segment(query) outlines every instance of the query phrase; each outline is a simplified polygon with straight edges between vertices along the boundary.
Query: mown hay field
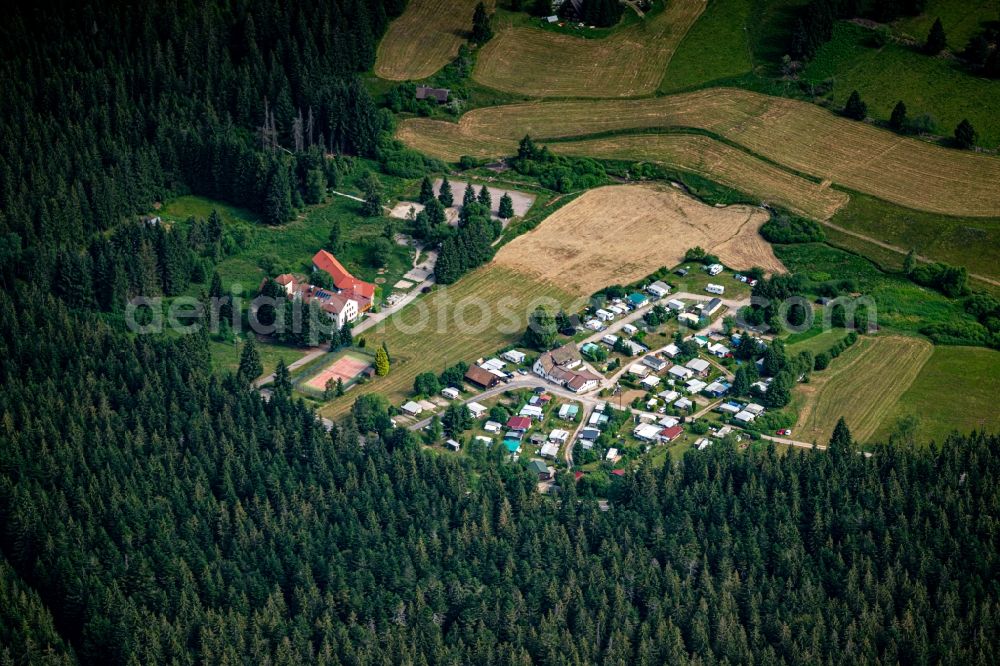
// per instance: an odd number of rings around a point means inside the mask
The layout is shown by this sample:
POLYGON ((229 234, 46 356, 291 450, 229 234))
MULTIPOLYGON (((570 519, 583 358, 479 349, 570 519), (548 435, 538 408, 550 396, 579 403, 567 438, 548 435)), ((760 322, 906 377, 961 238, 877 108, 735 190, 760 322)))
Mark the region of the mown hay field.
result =
MULTIPOLYGON (((328 404, 320 411, 325 417, 343 414, 360 394, 371 392, 381 393, 398 405, 411 390, 417 374, 429 371, 437 374, 459 361, 470 363, 518 339, 526 326, 528 314, 539 304, 553 308, 573 306, 575 299, 557 284, 535 279, 495 261, 465 276, 455 285, 440 287, 427 297, 419 299, 363 335, 369 347, 386 343, 391 359, 390 374, 349 390, 344 397, 328 404)), ((502 257, 506 250, 502 248, 497 257, 502 257)))
POLYGON ((1000 352, 978 347, 937 346, 930 357, 877 432, 878 441, 886 441, 900 419, 911 417, 916 419, 915 439, 920 442, 941 441, 952 431, 963 433, 981 429, 991 432, 1000 432, 1000 411, 996 410, 997 394, 997 379, 1000 375, 1000 352))
MULTIPOLYGON (((460 45, 465 42, 472 23, 472 16, 478 0, 410 0, 403 14, 391 22, 378 47, 374 69, 375 74, 384 79, 397 81, 422 79, 430 76, 447 64, 456 56, 460 45)), ((492 0, 486 0, 487 8, 492 7, 492 0)))
POLYGON ((810 383, 797 386, 795 392, 802 401, 797 425, 793 431, 795 440, 827 444, 838 419, 843 417, 857 442, 867 443, 896 407, 897 403, 914 381, 933 352, 933 346, 925 339, 900 336, 862 336, 857 343, 832 362, 826 370, 812 374, 810 383))
POLYGON ((472 78, 495 89, 538 97, 627 97, 651 94, 657 89, 674 52, 689 29, 705 9, 706 0, 670 0, 665 8, 602 39, 589 39, 528 27, 501 26, 495 37, 484 46, 478 57, 472 78))
POLYGON ((752 196, 765 203, 778 205, 790 211, 818 219, 827 220, 849 201, 849 196, 845 193, 806 179, 723 143, 702 135, 674 134, 654 134, 650 135, 625 135, 552 144, 557 153, 607 159, 647 161, 671 166, 694 173, 752 196))
POLYGON ((785 271, 783 266, 757 232, 769 215, 760 208, 739 205, 719 208, 706 205, 669 186, 621 185, 597 188, 589 191, 557 211, 536 228, 506 244, 495 259, 497 264, 529 276, 535 281, 552 282, 576 296, 587 296, 610 284, 624 284, 637 280, 663 266, 671 266, 681 262, 688 247, 701 246, 717 254, 725 264, 738 269, 746 269, 756 265, 768 271, 785 271))
POLYGON ((768 96, 743 90, 718 88, 665 97, 636 100, 587 100, 536 102, 479 109, 463 115, 458 124, 422 119, 402 122, 399 137, 413 147, 448 160, 464 155, 494 157, 510 153, 518 140, 527 133, 541 141, 656 128, 692 128, 712 132, 786 168, 853 189, 910 208, 949 215, 1000 217, 1000 158, 943 148, 840 117, 813 104, 768 96))

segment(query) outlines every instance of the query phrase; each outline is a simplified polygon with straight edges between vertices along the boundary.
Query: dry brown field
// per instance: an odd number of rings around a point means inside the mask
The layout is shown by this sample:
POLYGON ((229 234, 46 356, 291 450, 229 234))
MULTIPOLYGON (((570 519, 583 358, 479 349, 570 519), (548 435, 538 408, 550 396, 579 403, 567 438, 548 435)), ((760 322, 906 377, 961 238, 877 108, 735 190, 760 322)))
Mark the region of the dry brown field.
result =
MULTIPOLYGON (((391 23, 378 47, 374 71, 380 78, 397 81, 422 79, 432 75, 456 57, 460 45, 466 41, 471 27, 473 11, 479 0, 410 0, 403 14, 391 23)), ((485 0, 488 10, 493 4, 493 0, 485 0)))
POLYGON ((472 78, 483 84, 496 89, 538 97, 628 97, 652 94, 658 87, 676 48, 707 5, 706 0, 671 0, 663 10, 600 39, 590 39, 529 27, 501 26, 494 38, 484 46, 478 57, 472 78))
POLYGON ((536 228, 516 238, 502 248, 495 259, 496 263, 538 281, 557 283, 563 289, 576 296, 587 296, 610 284, 625 284, 644 277, 662 266, 671 266, 681 262, 688 247, 700 246, 717 254, 726 265, 742 270, 758 265, 768 271, 783 271, 784 267, 756 231, 769 217, 761 208, 746 206, 712 207, 698 201, 669 186, 637 185, 599 187, 589 191, 557 211, 536 228))
POLYGON ((622 135, 604 138, 552 144, 553 149, 558 153, 608 159, 645 161, 671 166, 700 175, 708 179, 755 197, 762 203, 775 204, 793 212, 818 219, 827 220, 849 201, 849 195, 789 172, 740 150, 705 136, 682 134, 654 134, 650 135, 622 135))
POLYGON ((812 104, 733 89, 712 89, 666 97, 635 100, 586 100, 537 102, 478 109, 464 115, 458 124, 423 119, 403 122, 399 137, 413 147, 452 161, 461 155, 495 157, 511 153, 518 140, 527 133, 541 141, 656 128, 692 128, 710 131, 790 170, 832 182, 910 208, 949 215, 1000 217, 1000 158, 941 147, 841 117, 812 104))

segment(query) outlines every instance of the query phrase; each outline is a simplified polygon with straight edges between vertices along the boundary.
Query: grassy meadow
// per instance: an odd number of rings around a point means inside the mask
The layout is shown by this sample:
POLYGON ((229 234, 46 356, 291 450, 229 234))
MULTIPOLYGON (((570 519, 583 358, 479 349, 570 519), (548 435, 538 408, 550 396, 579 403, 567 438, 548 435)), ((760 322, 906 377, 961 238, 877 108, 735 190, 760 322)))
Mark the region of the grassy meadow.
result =
POLYGON ((901 418, 912 417, 916 419, 915 439, 919 442, 940 441, 952 431, 966 432, 977 429, 1000 430, 1000 411, 996 409, 997 379, 1000 375, 1000 352, 982 348, 937 346, 914 380, 889 413, 876 434, 876 440, 885 441, 901 418))
POLYGON ((969 73, 959 63, 944 57, 928 57, 914 47, 893 42, 878 49, 872 45, 873 31, 850 23, 840 22, 835 26, 833 39, 822 47, 803 72, 803 79, 817 84, 827 80, 833 83, 831 98, 834 106, 839 109, 853 90, 858 90, 863 100, 867 103, 869 116, 877 120, 887 121, 895 104, 901 100, 905 103, 910 117, 928 114, 933 118, 935 135, 950 136, 960 121, 967 118, 978 131, 980 146, 995 148, 1000 144, 1000 80, 988 80, 969 73))
POLYGON ((933 346, 925 340, 913 337, 893 336, 862 336, 858 342, 834 360, 826 370, 813 374, 810 383, 797 385, 794 391, 802 400, 797 423, 793 430, 795 438, 800 441, 823 443, 828 442, 838 419, 844 418, 857 442, 867 443, 884 422, 889 412, 894 409, 900 397, 914 380, 933 351, 933 346))

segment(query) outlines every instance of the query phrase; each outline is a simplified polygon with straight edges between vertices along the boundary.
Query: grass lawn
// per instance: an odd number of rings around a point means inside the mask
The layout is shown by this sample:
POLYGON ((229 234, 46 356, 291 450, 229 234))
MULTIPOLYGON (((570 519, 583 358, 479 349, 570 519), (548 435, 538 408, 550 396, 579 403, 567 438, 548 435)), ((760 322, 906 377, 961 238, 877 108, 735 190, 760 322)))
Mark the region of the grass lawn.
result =
MULTIPOLYGON (((1000 218, 951 217, 904 208, 867 195, 852 193, 850 202, 838 211, 830 221, 836 225, 906 249, 913 249, 922 256, 967 268, 972 272, 996 279, 1000 277, 1000 218)), ((893 268, 901 267, 903 256, 899 255, 898 264, 893 268)))
POLYGON ((803 72, 805 80, 817 83, 830 79, 834 84, 832 94, 834 106, 840 108, 853 90, 857 90, 868 105, 869 117, 886 121, 897 101, 903 100, 911 118, 927 113, 935 119, 937 134, 949 136, 963 118, 968 118, 979 133, 979 145, 994 148, 1000 143, 1000 79, 992 81, 971 75, 956 63, 947 59, 929 57, 910 47, 893 43, 880 48, 871 47, 872 31, 850 23, 840 22, 835 26, 833 39, 822 47, 803 72))
MULTIPOLYGON (((274 276, 286 272, 305 274, 311 273, 311 259, 316 251, 328 245, 329 233, 335 219, 340 219, 343 235, 343 249, 337 253, 338 259, 359 278, 378 284, 392 285, 412 266, 413 248, 393 244, 393 254, 382 272, 368 258, 368 248, 372 240, 384 234, 389 218, 366 218, 360 214, 361 203, 344 197, 333 196, 326 203, 307 208, 291 221, 281 226, 267 226, 259 223, 252 213, 201 197, 185 196, 170 202, 161 212, 164 219, 183 220, 190 216, 206 218, 217 209, 227 226, 234 225, 240 228, 241 244, 215 266, 225 285, 240 284, 246 293, 255 292, 258 285, 266 275, 274 276)), ((406 182, 382 176, 383 182, 399 191, 406 182)), ((205 285, 192 285, 192 295, 204 289, 205 285)), ((402 220, 392 220, 395 229, 400 229, 402 220)))
POLYGON ((802 399, 798 420, 793 430, 798 441, 828 443, 837 420, 843 416, 856 441, 867 444, 878 429, 882 426, 902 395, 914 380, 933 350, 932 345, 924 339, 899 336, 863 336, 859 341, 834 360, 826 370, 813 374, 810 383, 797 385, 794 390, 795 396, 802 399))
POLYGON ((753 68, 748 25, 753 3, 749 0, 711 0, 705 10, 684 38, 671 60, 659 88, 660 92, 674 92, 749 73, 753 68), (725 44, 727 48, 718 48, 718 44, 725 44))
MULTIPOLYGON (((256 345, 264 368, 262 375, 272 375, 280 359, 288 365, 304 356, 306 351, 302 349, 260 341, 256 341, 256 345)), ((218 374, 237 371, 243 345, 242 340, 232 343, 211 340, 210 345, 211 362, 213 371, 218 374)))
POLYGON ((240 223, 255 224, 260 222, 259 216, 249 210, 203 197, 192 195, 185 195, 169 201, 159 212, 162 219, 173 221, 183 221, 190 217, 208 219, 213 211, 217 211, 224 222, 228 224, 236 224, 240 223))
POLYGON ((916 439, 923 443, 933 440, 940 441, 953 430, 964 432, 982 428, 994 432, 1000 429, 1000 412, 996 409, 997 379, 1000 375, 1000 352, 981 348, 937 346, 917 377, 903 394, 876 434, 876 440, 885 441, 899 419, 912 415, 917 418, 916 439))
POLYGON ((927 0, 923 14, 915 17, 905 17, 895 22, 893 28, 895 32, 907 35, 919 41, 924 41, 935 19, 940 18, 947 37, 949 48, 954 52, 960 52, 965 48, 970 38, 980 31, 982 22, 1000 20, 1000 5, 995 0, 989 1, 971 2, 967 0, 927 0))
POLYGON ((785 341, 788 355, 793 356, 805 351, 811 351, 814 355, 828 350, 848 334, 849 330, 840 328, 823 331, 818 317, 815 326, 807 331, 789 336, 785 341))

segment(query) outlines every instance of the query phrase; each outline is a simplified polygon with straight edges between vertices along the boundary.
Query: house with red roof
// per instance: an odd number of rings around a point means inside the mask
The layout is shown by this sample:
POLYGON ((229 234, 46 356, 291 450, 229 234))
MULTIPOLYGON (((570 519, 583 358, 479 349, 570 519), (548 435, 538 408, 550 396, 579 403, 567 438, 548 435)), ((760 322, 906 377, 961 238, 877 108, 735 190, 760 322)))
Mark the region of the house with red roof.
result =
POLYGON ((665 428, 660 432, 659 436, 662 441, 666 443, 673 441, 683 433, 683 428, 679 425, 675 425, 669 428, 665 428))
POLYGON ((507 423, 507 429, 514 431, 527 431, 531 426, 531 418, 524 416, 512 416, 507 423))
POLYGON ((342 265, 330 252, 320 249, 312 259, 313 269, 324 271, 330 275, 338 292, 347 298, 357 302, 360 314, 370 310, 373 303, 375 289, 374 285, 363 281, 355 277, 349 272, 342 265))

